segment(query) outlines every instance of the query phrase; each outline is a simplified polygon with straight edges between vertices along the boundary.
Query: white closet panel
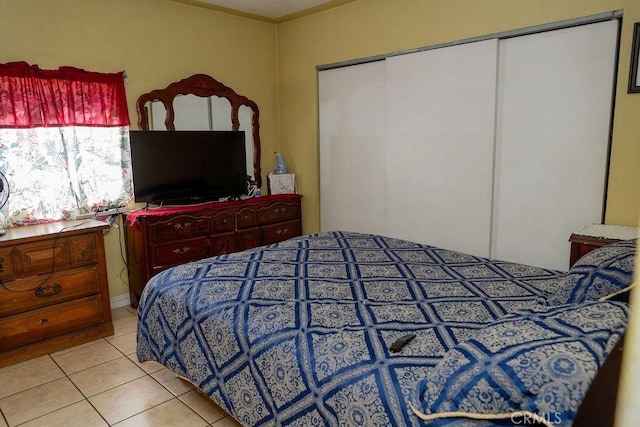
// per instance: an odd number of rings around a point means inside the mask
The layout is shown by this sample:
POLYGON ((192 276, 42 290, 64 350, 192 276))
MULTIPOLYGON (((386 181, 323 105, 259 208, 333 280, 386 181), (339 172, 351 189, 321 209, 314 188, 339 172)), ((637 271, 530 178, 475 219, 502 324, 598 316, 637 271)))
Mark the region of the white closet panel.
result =
POLYGON ((497 58, 497 40, 490 40, 387 58, 387 145, 386 149, 387 199, 387 235, 398 237, 482 256, 488 256, 490 247, 490 230, 497 58))
POLYGON ((321 227, 322 231, 343 230, 384 234, 385 172, 385 141, 386 129, 385 64, 381 61, 324 71, 319 74, 320 157, 321 217, 321 227))
POLYGON ((499 56, 499 88, 497 117, 495 195, 492 257, 563 270, 568 270, 570 248, 568 239, 572 231, 582 225, 600 221, 602 213, 617 37, 617 20, 501 40, 499 56))

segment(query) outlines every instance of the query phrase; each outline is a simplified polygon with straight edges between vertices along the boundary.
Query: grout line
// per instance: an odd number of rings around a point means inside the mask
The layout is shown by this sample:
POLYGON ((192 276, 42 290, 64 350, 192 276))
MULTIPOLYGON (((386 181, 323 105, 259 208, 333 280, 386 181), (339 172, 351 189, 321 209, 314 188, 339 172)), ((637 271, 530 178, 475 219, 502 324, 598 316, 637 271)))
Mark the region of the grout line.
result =
MULTIPOLYGON (((81 395, 82 399, 78 401, 62 406, 25 422, 31 422, 40 418, 68 407, 82 402, 83 401, 89 404, 98 415, 108 426, 112 426, 89 399, 113 389, 143 378, 147 376, 157 383, 172 396, 170 399, 148 408, 140 412, 118 421, 119 423, 175 399, 199 417, 205 423, 207 427, 211 427, 225 419, 232 416, 227 414, 221 418, 211 423, 192 407, 179 398, 198 388, 191 389, 179 395, 176 395, 151 374, 161 371, 160 370, 149 373, 137 364, 126 354, 109 341, 107 338, 100 338, 114 348, 121 354, 118 358, 103 362, 97 365, 88 367, 80 371, 72 373, 72 375, 82 372, 113 361, 123 357, 135 364, 145 374, 118 385, 102 391, 94 396, 86 396, 84 392, 76 385, 67 373, 49 353, 47 356, 56 366, 62 372, 63 376, 14 393, 5 397, 9 397, 61 379, 66 378, 81 395)), ((9 427, 10 425, 3 411, 0 408, 0 417, 9 427)), ((76 347, 81 348, 85 345, 81 345, 67 349, 72 352, 76 347)), ((133 318, 137 316, 131 311, 127 310, 133 318)), ((95 344, 101 340, 96 340, 95 344)), ((162 368, 167 369, 164 365, 162 368)), ((24 367, 19 368, 24 370, 24 367)))

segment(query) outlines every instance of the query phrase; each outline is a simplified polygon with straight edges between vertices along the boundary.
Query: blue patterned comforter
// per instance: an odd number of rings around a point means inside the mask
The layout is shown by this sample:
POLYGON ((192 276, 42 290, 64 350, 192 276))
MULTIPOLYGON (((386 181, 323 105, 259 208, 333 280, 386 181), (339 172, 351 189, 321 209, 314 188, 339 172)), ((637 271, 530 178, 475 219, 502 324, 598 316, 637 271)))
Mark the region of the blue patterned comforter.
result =
POLYGON ((300 237, 266 247, 199 261, 169 269, 152 278, 145 288, 138 311, 138 357, 140 361, 155 360, 193 383, 244 425, 352 425, 375 426, 422 424, 408 406, 418 382, 426 376, 449 349, 469 338, 474 331, 508 313, 535 307, 555 290, 562 273, 524 265, 490 260, 407 241, 358 233, 334 232, 300 237), (393 354, 388 348, 397 338, 409 332, 418 335, 401 351, 393 354))

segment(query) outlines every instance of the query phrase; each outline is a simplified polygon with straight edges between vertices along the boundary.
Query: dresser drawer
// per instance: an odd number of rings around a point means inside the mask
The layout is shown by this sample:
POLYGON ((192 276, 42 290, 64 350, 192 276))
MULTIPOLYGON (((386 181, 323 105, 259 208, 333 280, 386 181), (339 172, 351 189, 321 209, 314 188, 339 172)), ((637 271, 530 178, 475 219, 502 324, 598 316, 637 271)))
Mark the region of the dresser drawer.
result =
POLYGON ((212 218, 212 228, 213 233, 219 233, 230 232, 235 230, 235 218, 233 212, 221 212, 216 214, 212 218))
POLYGON ((4 283, 6 288, 0 288, 0 316, 5 316, 22 312, 98 293, 100 291, 97 267, 93 266, 80 269, 54 273, 44 284, 43 281, 46 276, 37 276, 4 283))
POLYGON ((153 266, 166 266, 175 265, 204 258, 209 255, 209 243, 207 238, 202 238, 185 240, 169 244, 162 245, 158 245, 152 248, 153 252, 153 266))
POLYGON ((91 234, 87 235, 76 236, 69 238, 71 249, 71 262, 74 267, 85 265, 95 264, 97 261, 97 244, 95 234, 91 234))
POLYGON ((300 220, 295 220, 263 227, 263 242, 265 245, 278 242, 301 235, 301 224, 300 220))
POLYGON ((257 216, 256 211, 250 208, 242 209, 236 213, 236 222, 238 230, 243 229, 255 227, 258 225, 257 216))
POLYGON ((105 319, 102 310, 102 302, 99 296, 93 296, 40 309, 0 319, 0 351, 8 350, 100 323, 105 319))
POLYGON ((295 204, 280 202, 282 203, 275 203, 258 210, 258 220, 260 224, 269 224, 291 220, 299 218, 300 214, 300 204, 295 204))
POLYGON ((260 228, 256 228, 248 229, 243 230, 236 233, 235 249, 239 251, 257 247, 261 245, 261 232, 260 228))
POLYGON ((27 244, 17 245, 15 248, 19 265, 16 270, 18 276, 23 277, 29 275, 47 273, 53 270, 55 265, 55 270, 67 269, 71 267, 70 246, 70 241, 67 237, 62 239, 41 241, 27 244))
POLYGON ((174 240, 207 235, 211 232, 211 224, 208 218, 203 217, 185 216, 176 216, 167 221, 162 221, 151 223, 150 228, 150 237, 153 242, 158 242, 174 240))
POLYGON ((211 246, 210 255, 213 256, 232 253, 236 251, 236 237, 235 232, 229 232, 231 233, 217 234, 211 237, 211 246))
POLYGON ((13 254, 13 248, 9 247, 0 248, 0 280, 5 281, 10 281, 15 279, 14 261, 13 254))

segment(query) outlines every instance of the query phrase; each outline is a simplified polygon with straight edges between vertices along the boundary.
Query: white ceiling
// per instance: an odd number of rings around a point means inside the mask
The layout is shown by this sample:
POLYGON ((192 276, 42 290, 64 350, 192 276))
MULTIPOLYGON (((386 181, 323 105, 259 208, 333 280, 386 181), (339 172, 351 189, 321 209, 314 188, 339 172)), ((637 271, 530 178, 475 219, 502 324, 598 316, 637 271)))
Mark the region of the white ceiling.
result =
POLYGON ((333 0, 197 0, 196 3, 207 4, 233 10, 274 20, 319 6, 333 0))

